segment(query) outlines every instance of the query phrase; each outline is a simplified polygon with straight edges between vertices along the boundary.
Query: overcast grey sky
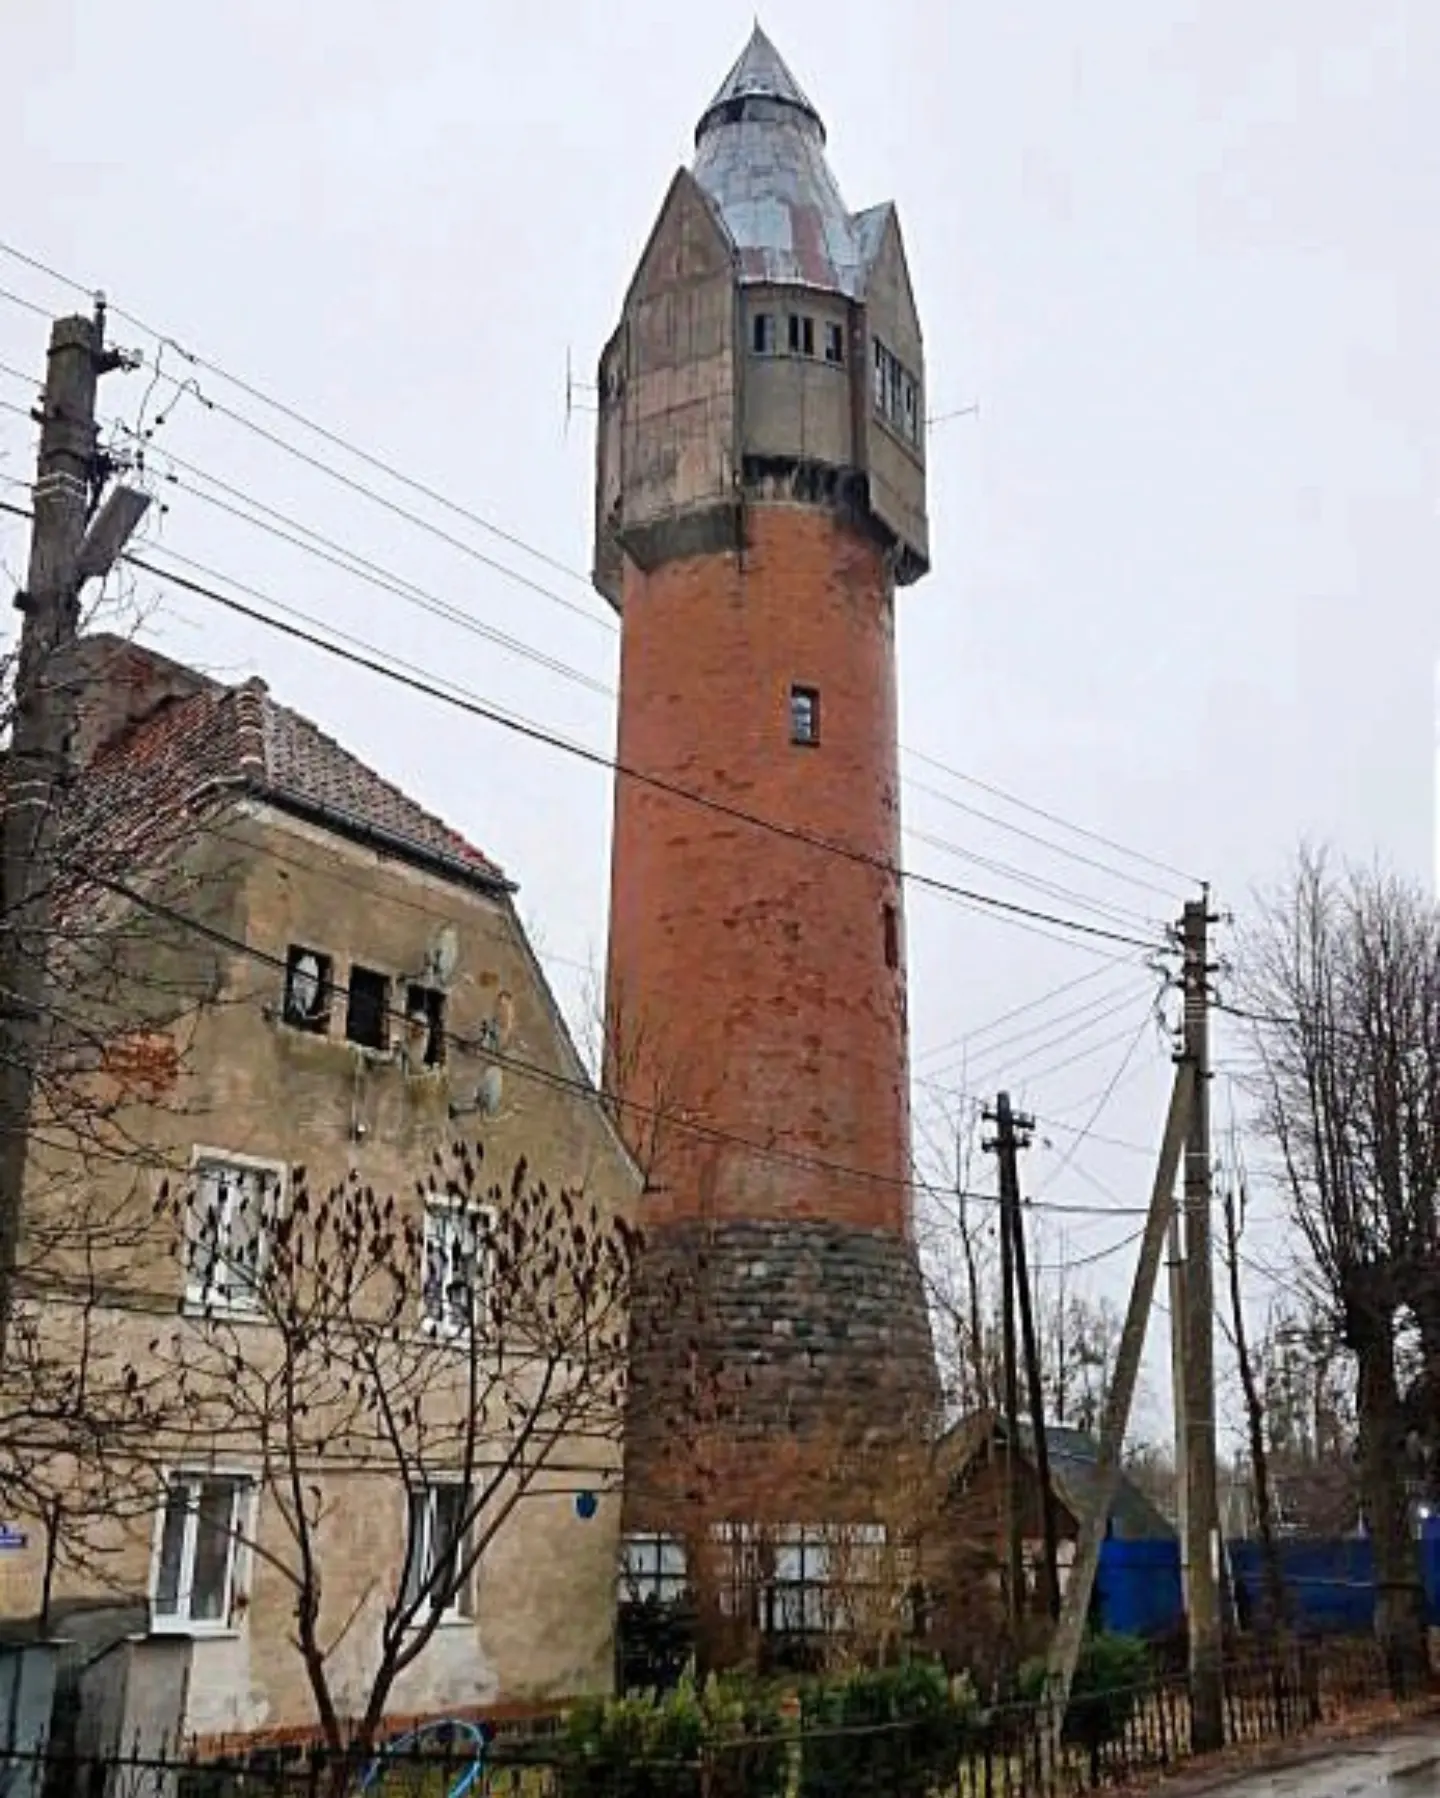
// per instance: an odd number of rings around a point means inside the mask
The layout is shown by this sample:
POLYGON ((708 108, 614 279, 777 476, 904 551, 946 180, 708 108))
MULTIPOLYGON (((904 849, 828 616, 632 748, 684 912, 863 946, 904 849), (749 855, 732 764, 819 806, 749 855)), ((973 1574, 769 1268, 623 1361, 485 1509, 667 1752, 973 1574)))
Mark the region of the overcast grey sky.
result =
MULTIPOLYGON (((924 324, 932 414, 980 400, 981 414, 936 427, 929 447, 934 573, 900 604, 902 739, 909 747, 1211 880, 1223 905, 1279 872, 1302 832, 1429 878, 1437 517, 1439 10, 1418 0, 1024 0, 1012 7, 773 0, 762 21, 828 122, 831 159, 850 206, 898 202, 924 324)), ((5 102, 0 111, 0 234, 581 572, 589 565, 591 419, 565 416, 566 354, 588 376, 673 169, 752 23, 741 4, 502 7, 451 0, 194 3, 0 0, 5 102)), ((153 636, 174 653, 235 674, 254 673, 452 821, 506 865, 571 1015, 603 953, 610 797, 605 777, 146 584, 153 636)), ((425 505, 426 516, 551 587, 586 617, 509 581, 287 458, 187 398, 156 442, 610 687, 618 648, 606 607, 586 586, 425 505)), ((592 745, 612 745, 612 701, 241 525, 198 499, 182 470, 161 540, 406 659, 592 745)), ((1144 1202, 1146 1158, 1093 1137, 1059 1165, 1139 1030, 1151 982, 1121 967, 971 1044, 968 1084, 989 1092, 1002 1076, 1056 1126, 1026 1167, 1031 1190, 1072 1205, 1144 1202)), ((926 1054, 1094 966, 1094 958, 913 889, 908 899, 914 1036, 921 1074, 948 1074, 959 1052, 926 1054)), ((1163 919, 1180 900, 1112 881, 910 786, 906 825, 1089 898, 1163 919)), ((1143 1146, 1159 1135, 1167 1064, 1145 1033, 1094 1129, 1143 1146)), ((1045 896, 912 835, 907 864, 1082 917, 1073 896, 1045 896)), ((0 299, 0 361, 40 372, 45 322, 0 299)), ((1053 839, 1057 830, 912 759, 915 780, 1053 839)), ((74 296, 0 255, 0 286, 60 308, 74 296)), ((0 478, 28 476, 29 428, 0 411, 0 478)), ((1091 1254, 1131 1234, 1130 1219, 1073 1219, 1072 1252, 1091 1254)), ((107 380, 102 409, 135 421, 144 379, 107 380)), ((204 388, 298 442, 296 430, 207 378, 204 388)), ((1119 1253, 1093 1271, 1117 1295, 1130 1261, 1119 1253)), ((1 520, 0 553, 19 567, 20 527, 1 520)), ((25 404, 25 386, 0 376, 0 399, 25 404)))

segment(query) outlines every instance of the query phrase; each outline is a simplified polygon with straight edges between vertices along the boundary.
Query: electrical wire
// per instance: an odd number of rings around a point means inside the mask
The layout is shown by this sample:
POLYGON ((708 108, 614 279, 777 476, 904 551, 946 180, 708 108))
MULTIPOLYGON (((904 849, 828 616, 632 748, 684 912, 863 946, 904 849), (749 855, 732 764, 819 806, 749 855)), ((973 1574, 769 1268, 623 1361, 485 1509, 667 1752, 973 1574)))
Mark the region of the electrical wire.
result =
MULTIPOLYGON (((1003 1052, 1035 1035, 1052 1032, 1059 1027, 1084 1019, 1103 1021, 1128 1004, 1141 990, 1132 976, 1119 988, 1101 994, 1078 1006, 1041 1019, 985 1047, 978 1058, 980 1066, 988 1065, 996 1053, 1003 1052)), ((981 1078, 968 1057, 923 1077, 916 1075, 916 1083, 925 1086, 939 1086, 944 1084, 948 1075, 963 1070, 966 1080, 977 1080, 981 1078)), ((1047 1053, 1052 1044, 1048 1037, 1032 1053, 1047 1053)))
MULTIPOLYGON (((953 1199, 954 1188, 939 1188, 829 1159, 758 1143, 737 1134, 642 1102, 613 1097, 608 1101, 623 1112, 703 1140, 743 1151, 748 1158, 823 1173, 831 1177, 953 1199)), ((283 976, 288 970, 288 961, 136 888, 131 883, 92 871, 86 874, 91 883, 161 920, 283 976)), ((524 1079, 578 1095, 589 1104, 599 1103, 600 1096, 589 1080, 561 1073, 503 1051, 486 1047, 484 1058, 524 1079)), ((1098 1209, 1036 1199, 1028 1202, 1035 1209, 1051 1213, 1090 1216, 1098 1209)), ((455 1031, 442 1031, 446 1044, 474 1054, 475 1045, 455 1031)), ((977 1192, 961 1195, 990 1203, 999 1203, 994 1195, 977 1192)), ((1143 1216, 1148 1208, 1138 1207, 1105 1214, 1143 1216)), ((401 1009, 386 1007, 388 1018, 409 1023, 401 1009)), ((348 988, 336 981, 330 990, 339 998, 348 998, 348 988)), ((249 994, 250 1002, 264 1002, 263 993, 249 994)))
POLYGON ((1076 1155, 1090 1137, 1093 1129, 1100 1119, 1129 1067, 1153 1016, 1147 1014, 1141 1021, 1111 1079, 1101 1093, 1085 1124, 1081 1126, 1051 1176, 1056 1179, 1073 1163, 1076 1155))
MULTIPOLYGON (((481 623, 449 601, 354 551, 166 448, 161 454, 178 469, 243 503, 237 507, 170 472, 162 478, 197 500, 398 597, 602 696, 617 698, 613 686, 522 641, 481 623)), ((944 838, 906 826, 903 834, 936 850, 1110 921, 1160 930, 1154 919, 1114 902, 1096 900, 1009 864, 965 849, 944 838)), ((1046 846, 1043 839, 1031 832, 1021 832, 1028 840, 1046 846)), ((1092 866, 1101 866, 1089 858, 1079 857, 1092 866)), ((901 785, 917 785, 907 776, 901 785)), ((1065 854, 1060 845, 1048 845, 1065 854)))
MULTIPOLYGON (((424 499, 584 586, 590 585, 588 576, 374 453, 194 351, 124 308, 111 304, 108 310, 193 367, 230 385, 250 399, 424 499)), ((142 363, 151 369, 153 380, 164 380, 178 391, 191 391, 202 405, 413 525, 434 535, 485 566, 614 634, 615 624, 505 564, 312 455, 212 396, 200 392, 192 376, 183 380, 162 368, 163 354, 142 363)), ((1182 870, 1024 800, 995 785, 961 772, 938 758, 910 748, 901 751, 932 768, 1087 841, 1194 886, 1204 884, 1182 870)), ((93 298, 94 290, 7 241, 0 240, 0 252, 76 293, 93 298)), ((1075 855, 1062 846, 1051 844, 1056 853, 1075 855)), ((1139 879, 1112 868, 1117 878, 1139 879)))

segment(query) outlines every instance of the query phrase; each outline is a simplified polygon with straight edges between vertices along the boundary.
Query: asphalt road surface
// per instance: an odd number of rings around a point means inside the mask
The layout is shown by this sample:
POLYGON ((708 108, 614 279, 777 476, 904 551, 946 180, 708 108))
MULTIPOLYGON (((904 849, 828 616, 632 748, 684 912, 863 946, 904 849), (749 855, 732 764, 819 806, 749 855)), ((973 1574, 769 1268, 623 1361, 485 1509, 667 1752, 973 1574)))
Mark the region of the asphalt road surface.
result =
POLYGON ((1440 1727, 1428 1726, 1362 1742, 1335 1745, 1334 1750, 1291 1767, 1247 1775, 1211 1789, 1214 1798, 1351 1798, 1370 1793, 1379 1798, 1440 1798, 1440 1727))

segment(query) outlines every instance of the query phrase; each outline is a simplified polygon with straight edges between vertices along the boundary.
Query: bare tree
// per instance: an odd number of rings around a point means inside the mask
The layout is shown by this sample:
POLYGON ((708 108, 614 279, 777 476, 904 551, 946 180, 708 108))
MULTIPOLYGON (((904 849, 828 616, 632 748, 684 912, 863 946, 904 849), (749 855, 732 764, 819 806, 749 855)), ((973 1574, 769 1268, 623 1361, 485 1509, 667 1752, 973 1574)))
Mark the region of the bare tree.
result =
POLYGON ((1376 1627, 1397 1692, 1411 1689, 1426 1675, 1423 1599, 1405 1481, 1406 1441, 1395 1347, 1398 1315, 1408 1302, 1420 1317, 1432 1295, 1440 1169, 1440 920, 1426 899, 1391 877, 1355 869, 1332 875, 1323 856, 1305 851, 1285 889, 1265 903, 1248 945, 1245 986, 1252 1021, 1261 1125, 1275 1153, 1280 1179, 1341 1339, 1355 1359, 1363 1498, 1376 1564, 1376 1627))
MULTIPOLYGON (((375 1744, 398 1680, 429 1645, 442 1621, 467 1603, 476 1569, 524 1501, 556 1491, 615 1487, 627 1363, 627 1320, 637 1240, 624 1220, 608 1220, 579 1194, 548 1192, 519 1162, 507 1184, 484 1182, 481 1148, 460 1145, 441 1156, 411 1198, 379 1195, 356 1178, 316 1195, 298 1170, 287 1203, 246 1195, 258 1215, 223 1262, 216 1257, 218 1221, 194 1191, 167 1193, 164 1202, 195 1277, 228 1298, 178 1323, 154 1346, 189 1409, 188 1441, 253 1460, 262 1506, 234 1505, 227 1526, 263 1576, 287 1586, 293 1606, 292 1643, 305 1669, 322 1734, 331 1749, 365 1753, 375 1744), (373 1558, 358 1589, 340 1590, 352 1556, 338 1524, 371 1482, 410 1494, 410 1533, 402 1565, 373 1558)), ((223 1239, 237 1243, 233 1216, 223 1239)))

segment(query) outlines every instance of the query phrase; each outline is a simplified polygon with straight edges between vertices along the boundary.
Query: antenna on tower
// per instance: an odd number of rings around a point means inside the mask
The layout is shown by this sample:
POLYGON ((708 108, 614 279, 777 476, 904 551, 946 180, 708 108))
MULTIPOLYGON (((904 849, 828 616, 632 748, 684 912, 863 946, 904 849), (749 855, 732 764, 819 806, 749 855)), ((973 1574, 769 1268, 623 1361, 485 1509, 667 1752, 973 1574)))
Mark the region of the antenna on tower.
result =
POLYGON ((927 417, 925 423, 927 431, 959 418, 970 416, 978 416, 980 412, 980 402, 978 400, 965 406, 927 417))
POLYGON ((567 436, 572 413, 578 411, 598 413, 598 403, 587 403, 576 398, 576 394, 588 394, 598 396, 598 388, 595 384, 578 379, 573 372, 571 352, 567 343, 565 365, 565 429, 567 436))

